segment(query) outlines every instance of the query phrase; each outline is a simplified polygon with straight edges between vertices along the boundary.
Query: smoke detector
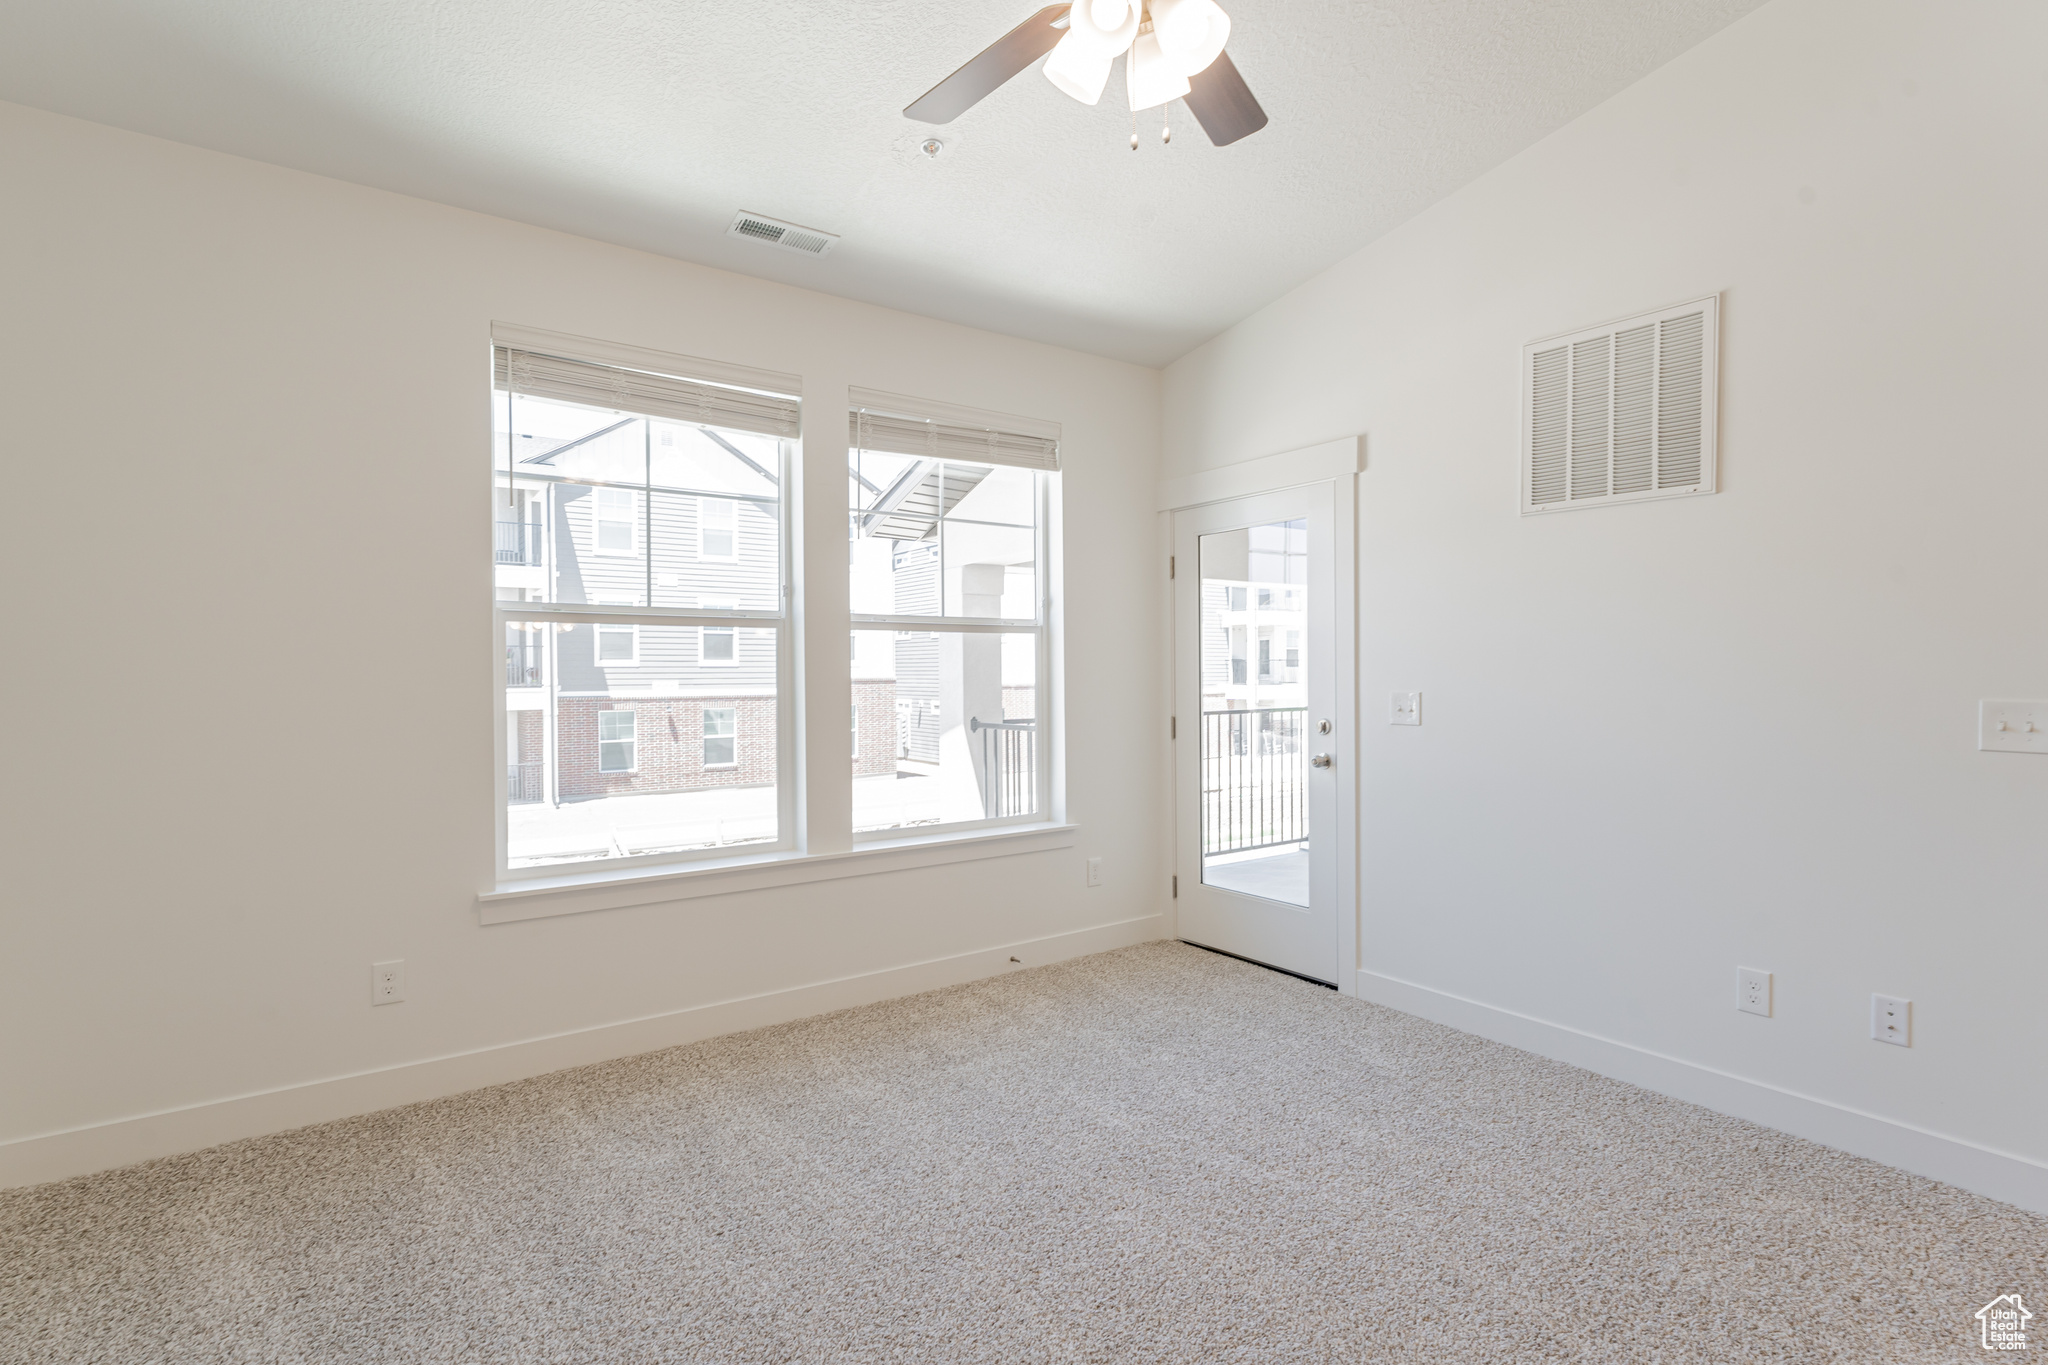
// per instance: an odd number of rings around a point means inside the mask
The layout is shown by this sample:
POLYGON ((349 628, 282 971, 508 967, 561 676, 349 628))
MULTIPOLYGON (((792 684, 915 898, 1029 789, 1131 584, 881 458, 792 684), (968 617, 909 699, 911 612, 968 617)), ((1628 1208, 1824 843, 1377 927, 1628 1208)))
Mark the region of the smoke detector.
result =
POLYGON ((823 256, 841 239, 838 235, 741 210, 728 228, 728 234, 812 256, 823 256))

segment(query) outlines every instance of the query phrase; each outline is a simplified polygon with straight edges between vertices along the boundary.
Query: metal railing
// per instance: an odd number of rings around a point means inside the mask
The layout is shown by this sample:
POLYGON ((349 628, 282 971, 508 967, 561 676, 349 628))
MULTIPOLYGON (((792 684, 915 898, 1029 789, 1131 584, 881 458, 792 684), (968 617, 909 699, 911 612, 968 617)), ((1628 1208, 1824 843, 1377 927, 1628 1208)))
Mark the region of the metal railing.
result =
POLYGON ((543 800, 543 782, 542 763, 538 761, 521 763, 508 763, 507 783, 506 790, 508 803, 533 803, 543 800))
POLYGON ((497 520, 494 527, 494 563, 501 565, 539 565, 542 561, 542 527, 540 523, 505 520, 497 520))
POLYGON ((514 638, 506 641, 506 667, 505 680, 508 687, 539 686, 543 679, 542 638, 522 631, 514 638))
POLYGON ((1202 782, 1203 848, 1204 855, 1251 850, 1304 841, 1310 838, 1306 792, 1306 707, 1203 711, 1200 765, 1202 782))
POLYGON ((1036 808, 1035 719, 1020 719, 989 722, 970 717, 970 732, 979 732, 982 738, 984 818, 996 818, 1034 813, 1036 808))

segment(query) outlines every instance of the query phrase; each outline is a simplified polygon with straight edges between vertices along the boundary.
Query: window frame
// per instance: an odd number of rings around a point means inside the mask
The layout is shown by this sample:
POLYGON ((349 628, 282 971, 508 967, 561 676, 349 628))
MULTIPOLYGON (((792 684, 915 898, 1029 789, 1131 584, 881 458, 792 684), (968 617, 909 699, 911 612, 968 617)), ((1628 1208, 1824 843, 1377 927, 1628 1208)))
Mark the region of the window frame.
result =
MULTIPOLYGON (((489 328, 492 346, 737 390, 749 403, 786 405, 778 416, 773 406, 728 406, 743 430, 769 434, 774 458, 757 450, 771 486, 761 494, 712 495, 732 506, 733 556, 710 563, 748 562, 766 548, 762 534, 742 544, 742 502, 755 502, 772 519, 777 591, 771 607, 656 606, 660 549, 649 541, 653 502, 644 486, 571 478, 551 482, 617 487, 632 495, 633 557, 645 561, 649 596, 578 603, 492 601, 496 840, 495 885, 476 897, 483 924, 717 894, 725 887, 792 885, 883 870, 1007 856, 1019 851, 1073 847, 1076 835, 1066 818, 1063 748, 1060 470, 1029 463, 1004 461, 1045 477, 1034 480, 1036 590, 1030 617, 853 616, 844 588, 806 603, 798 541, 818 552, 816 531, 804 532, 805 509, 827 485, 813 466, 807 500, 801 453, 808 433, 837 425, 862 390, 803 398, 803 377, 495 323, 489 328), (529 624, 542 644, 544 748, 553 756, 568 626, 632 627, 635 666, 645 669, 639 626, 697 628, 709 627, 734 631, 734 663, 740 662, 742 634, 768 635, 773 649, 773 724, 776 839, 750 844, 510 866, 507 859, 509 764, 516 746, 502 647, 505 626, 529 624), (806 650, 806 643, 833 629, 1027 635, 1034 640, 1035 809, 1026 815, 856 832, 828 816, 845 797, 810 785, 821 778, 835 785, 858 769, 863 725, 854 701, 843 741, 807 734, 800 717, 817 714, 815 694, 847 686, 837 651, 806 650), (782 426, 748 425, 759 412, 782 426)), ((509 468, 508 438, 493 441, 490 521, 503 517, 508 489, 524 487, 529 474, 509 468)), ((733 764, 705 766, 720 773, 744 767, 736 705, 709 707, 716 692, 692 694, 687 682, 675 700, 691 704, 706 708, 732 711, 733 764)), ((604 397, 560 400, 649 422, 650 446, 666 424, 691 420, 605 405, 604 397)), ((549 397, 546 390, 519 389, 519 371, 495 369, 492 404, 512 404, 514 391, 549 397)), ((608 710, 633 714, 633 768, 638 773, 638 696, 607 688, 608 710)), ((834 466, 847 458, 847 447, 828 433, 812 453, 834 466)), ((597 551, 597 508, 593 498, 589 552, 624 559, 628 551, 597 551)), ((551 759, 539 799, 561 802, 551 759)), ((551 520, 545 534, 567 552, 566 528, 551 520)), ((1002 417, 1038 427, 1057 443, 1058 424, 1002 417)), ((538 567, 552 586, 557 569, 552 551, 538 567)), ((975 410, 960 409, 946 416, 975 421, 975 410)), ((701 518, 693 547, 702 560, 701 518)), ((669 699, 658 682, 653 700, 669 699)))
POLYGON ((633 774, 639 771, 638 764, 637 709, 621 706, 615 702, 612 706, 596 713, 598 724, 598 771, 601 775, 614 774, 633 774), (631 762, 625 768, 609 768, 604 765, 604 751, 607 744, 622 744, 630 745, 631 762), (609 740, 604 737, 605 720, 621 716, 628 718, 632 737, 623 741, 615 737, 609 740))
POLYGON ((738 563, 740 559, 741 541, 741 500, 700 494, 695 497, 695 557, 700 563, 738 563), (729 508, 731 520, 730 529, 732 552, 724 556, 706 553, 704 542, 706 528, 705 507, 713 502, 729 508))
POLYGON ((583 484, 591 490, 590 542, 592 555, 618 559, 638 559, 643 553, 642 533, 645 514, 642 493, 636 489, 604 483, 583 484), (600 514, 606 494, 625 494, 630 505, 625 521, 629 531, 629 547, 624 550, 602 548, 602 526, 608 522, 615 522, 618 518, 606 518, 600 514))
POLYGON ((705 771, 738 770, 741 766, 738 719, 738 708, 736 704, 715 706, 706 704, 699 704, 700 768, 705 771), (714 738, 730 739, 734 756, 728 761, 715 764, 709 761, 709 743, 714 738), (731 729, 728 734, 713 736, 710 731, 710 717, 715 712, 724 712, 731 716, 731 729))
MULTIPOLYGON (((1056 580, 1053 564, 1053 510, 1058 500, 1060 471, 1025 468, 1033 476, 1035 609, 1033 618, 997 618, 898 613, 848 613, 852 629, 895 633, 1032 635, 1034 639, 1034 707, 1037 728, 1034 746, 1035 809, 1031 813, 915 826, 893 826, 852 832, 855 847, 902 840, 910 834, 929 838, 968 837, 1020 826, 1042 825, 1059 819, 1064 801, 1054 787, 1054 748, 1063 728, 1054 714, 1053 657, 1057 629, 1056 580)), ((945 607, 943 549, 939 569, 940 607, 945 607)), ((983 463, 960 456, 947 456, 948 462, 966 464, 983 463)), ((858 449, 849 443, 849 462, 858 449)), ((854 482, 849 466, 849 486, 854 482)))

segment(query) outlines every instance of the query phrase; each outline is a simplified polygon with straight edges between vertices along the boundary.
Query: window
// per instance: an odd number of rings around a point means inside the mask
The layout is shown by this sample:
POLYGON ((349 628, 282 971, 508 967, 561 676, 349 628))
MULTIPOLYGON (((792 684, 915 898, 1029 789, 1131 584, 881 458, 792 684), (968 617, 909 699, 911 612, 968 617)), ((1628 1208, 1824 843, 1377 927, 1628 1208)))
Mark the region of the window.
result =
POLYGON ((493 539, 495 610, 505 627, 505 711, 521 715, 516 759, 508 742, 498 875, 509 882, 597 865, 623 867, 792 846, 794 784, 789 766, 789 627, 783 585, 788 556, 782 494, 798 412, 793 378, 734 386, 730 366, 697 380, 681 360, 666 369, 637 352, 624 363, 575 353, 584 343, 549 337, 546 346, 501 343, 495 350, 493 521, 524 511, 526 525, 555 531, 543 552, 510 554, 506 532, 493 539), (727 540, 725 562, 701 563, 700 513, 706 507, 727 540), (750 549, 744 563, 734 555, 743 527, 750 549))
POLYGON ((730 500, 714 498, 699 498, 698 515, 699 559, 731 561, 737 559, 737 526, 738 504, 730 500))
POLYGON ((1057 441, 1046 435, 961 424, 943 414, 920 417, 880 402, 850 414, 850 604, 856 629, 855 669, 864 687, 880 675, 892 682, 898 723, 898 753, 892 772, 856 767, 853 796, 855 833, 876 836, 902 830, 986 825, 1044 817, 1047 747, 1044 561, 1057 441))
POLYGON ((1261 629, 1258 641, 1258 675, 1261 680, 1269 680, 1273 677, 1272 654, 1272 633, 1270 628, 1261 629))
POLYGON ((606 773, 626 773, 636 769, 636 715, 633 711, 613 709, 597 713, 598 731, 599 771, 606 773))
POLYGON ((821 604, 793 582, 791 481, 800 379, 500 325, 494 327, 492 608, 503 658, 496 724, 502 742, 497 867, 501 887, 585 871, 658 872, 688 860, 798 851, 806 827, 829 849, 855 838, 887 838, 1040 823, 1058 814, 1048 566, 1058 503, 1058 427, 856 392, 849 419, 850 596, 821 604), (798 674, 823 692, 843 666, 853 686, 847 733, 794 748, 798 674), (801 788, 806 755, 854 792, 851 826, 819 827, 844 800, 801 788), (848 657, 794 650, 800 608, 823 630, 848 629, 848 657))
POLYGON ((736 709, 731 707, 707 707, 702 711, 703 765, 707 768, 733 767, 737 765, 736 741, 736 709))
POLYGON ((1242 612, 1246 610, 1247 589, 1242 586, 1232 586, 1227 589, 1228 605, 1227 609, 1233 612, 1242 612))
POLYGON ((1285 668, 1291 672, 1300 669, 1300 646, 1301 632, 1297 630, 1287 630, 1286 635, 1285 668))
POLYGON ((596 662, 601 666, 630 666, 638 664, 638 626, 600 621, 594 626, 596 645, 596 662))
POLYGON ((594 492, 594 550, 600 555, 631 555, 635 553, 638 500, 634 491, 611 488, 596 488, 594 492))

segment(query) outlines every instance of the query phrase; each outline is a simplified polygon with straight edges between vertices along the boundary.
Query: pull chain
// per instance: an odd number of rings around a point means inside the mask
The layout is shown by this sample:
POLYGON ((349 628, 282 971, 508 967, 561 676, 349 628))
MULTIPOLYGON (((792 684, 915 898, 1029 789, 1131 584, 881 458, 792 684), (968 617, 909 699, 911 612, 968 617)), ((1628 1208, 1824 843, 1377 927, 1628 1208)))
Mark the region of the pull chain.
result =
POLYGON ((1136 115, 1137 111, 1133 108, 1132 115, 1132 128, 1130 140, 1131 151, 1136 152, 1139 148, 1139 139, 1136 115))
POLYGON ((1171 135, 1169 118, 1171 105, 1171 100, 1162 106, 1162 145, 1170 145, 1171 135))

